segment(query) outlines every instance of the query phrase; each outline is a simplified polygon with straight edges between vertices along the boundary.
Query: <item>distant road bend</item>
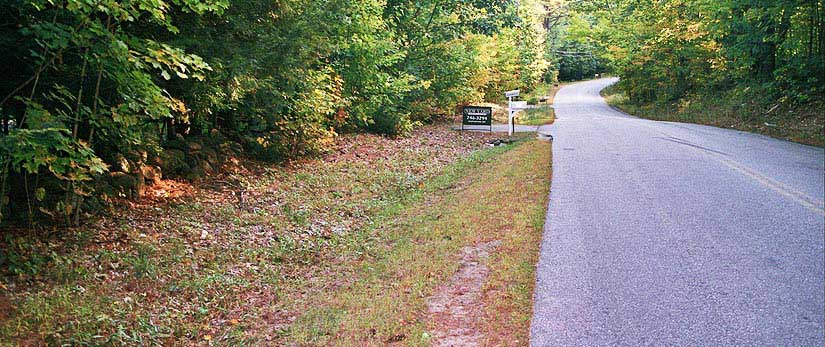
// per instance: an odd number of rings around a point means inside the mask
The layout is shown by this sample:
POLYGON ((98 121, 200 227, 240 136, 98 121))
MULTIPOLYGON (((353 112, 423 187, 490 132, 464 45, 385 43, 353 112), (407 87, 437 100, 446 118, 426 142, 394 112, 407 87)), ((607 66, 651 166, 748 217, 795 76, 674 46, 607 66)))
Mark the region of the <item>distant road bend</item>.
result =
POLYGON ((615 79, 602 79, 565 86, 555 98, 557 121, 549 129, 554 137, 553 182, 538 269, 530 346, 825 346, 825 154, 822 149, 742 132, 698 125, 638 119, 609 108, 598 93, 615 79))

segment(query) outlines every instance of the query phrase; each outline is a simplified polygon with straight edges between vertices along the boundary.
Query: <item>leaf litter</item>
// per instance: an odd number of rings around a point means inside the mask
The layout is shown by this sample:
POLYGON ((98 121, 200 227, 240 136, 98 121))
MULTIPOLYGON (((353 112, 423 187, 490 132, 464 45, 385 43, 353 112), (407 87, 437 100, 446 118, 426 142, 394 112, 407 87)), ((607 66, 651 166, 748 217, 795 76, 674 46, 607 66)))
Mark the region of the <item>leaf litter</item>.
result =
POLYGON ((264 345, 279 345, 290 325, 305 311, 314 295, 346 286, 354 280, 346 263, 365 255, 357 246, 341 246, 360 239, 358 233, 385 204, 442 172, 446 166, 473 151, 482 149, 493 134, 453 131, 444 124, 421 127, 408 138, 394 139, 368 134, 343 135, 337 141, 337 149, 325 155, 275 165, 238 158, 228 161, 221 174, 190 182, 167 180, 151 187, 144 199, 122 202, 108 214, 80 228, 64 229, 48 238, 29 230, 10 231, 15 237, 0 242, 0 249, 9 250, 26 242, 25 256, 52 254, 51 261, 32 274, 4 275, 0 294, 10 313, 0 316, 0 342, 76 341, 93 336, 92 340, 128 344, 133 338, 165 345, 237 344, 251 341, 264 345))

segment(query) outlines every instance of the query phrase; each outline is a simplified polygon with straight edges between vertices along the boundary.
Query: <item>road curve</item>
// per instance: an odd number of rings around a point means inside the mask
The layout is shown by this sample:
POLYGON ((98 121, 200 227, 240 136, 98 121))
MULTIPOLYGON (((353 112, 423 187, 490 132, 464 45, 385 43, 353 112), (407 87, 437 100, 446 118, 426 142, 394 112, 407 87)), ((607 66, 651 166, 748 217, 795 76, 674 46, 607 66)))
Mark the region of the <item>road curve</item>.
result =
POLYGON ((602 79, 565 86, 554 99, 557 119, 549 130, 553 136, 553 181, 538 268, 530 346, 825 346, 825 150, 753 134, 699 125, 645 120, 628 116, 607 106, 598 92, 616 79, 602 79))

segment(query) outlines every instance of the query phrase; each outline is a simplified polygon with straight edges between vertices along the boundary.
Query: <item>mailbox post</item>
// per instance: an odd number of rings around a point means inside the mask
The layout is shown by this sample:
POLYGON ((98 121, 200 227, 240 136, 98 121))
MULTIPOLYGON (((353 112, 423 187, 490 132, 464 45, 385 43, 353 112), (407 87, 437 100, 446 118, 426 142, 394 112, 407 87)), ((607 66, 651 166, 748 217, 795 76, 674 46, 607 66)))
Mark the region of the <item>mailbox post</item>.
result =
POLYGON ((522 110, 527 108, 526 102, 522 101, 513 101, 513 98, 519 96, 520 90, 514 90, 505 92, 505 95, 508 99, 508 132, 509 136, 513 135, 515 126, 514 121, 514 116, 517 111, 522 110))
POLYGON ((513 90, 505 92, 505 95, 508 99, 508 134, 512 137, 514 130, 514 117, 513 102, 513 98, 519 96, 520 90, 516 89, 517 90, 513 90))

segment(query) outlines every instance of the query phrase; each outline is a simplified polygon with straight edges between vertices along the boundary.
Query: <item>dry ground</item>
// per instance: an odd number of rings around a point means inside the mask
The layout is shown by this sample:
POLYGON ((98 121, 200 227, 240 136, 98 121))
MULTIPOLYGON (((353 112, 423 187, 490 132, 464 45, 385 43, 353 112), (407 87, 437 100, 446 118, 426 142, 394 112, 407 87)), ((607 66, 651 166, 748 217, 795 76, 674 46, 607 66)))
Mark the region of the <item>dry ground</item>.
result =
POLYGON ((492 265, 482 293, 485 302, 482 327, 487 342, 498 345, 496 337, 525 344, 534 261, 549 182, 549 145, 532 141, 489 149, 486 144, 493 134, 452 132, 445 125, 420 128, 413 137, 396 140, 366 134, 341 137, 337 150, 323 157, 279 165, 235 162, 223 175, 192 183, 167 180, 152 189, 147 198, 127 203, 85 227, 47 232, 9 231, 0 243, 5 274, 0 285, 0 345, 250 345, 351 345, 400 343, 418 345, 428 343, 425 297, 454 273, 459 263, 458 250, 470 243, 492 237, 503 243, 489 258, 492 265), (415 225, 437 225, 419 219, 452 223, 422 232, 405 228, 415 225), (508 231, 519 231, 518 242, 535 243, 525 251, 509 241, 508 231), (522 222, 504 223, 502 216, 520 216, 528 216, 522 222), (516 182, 517 194, 510 196, 509 181, 516 182), (524 259, 505 253, 498 252, 524 251, 524 259), (480 227, 457 230, 461 223, 480 227), (507 329, 507 324, 518 324, 518 329, 507 329), (468 209, 468 214, 459 213, 455 208, 468 209), (529 237, 520 234, 530 227, 529 237))

